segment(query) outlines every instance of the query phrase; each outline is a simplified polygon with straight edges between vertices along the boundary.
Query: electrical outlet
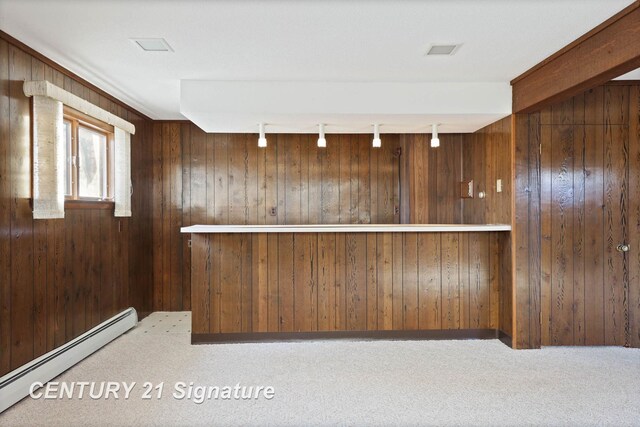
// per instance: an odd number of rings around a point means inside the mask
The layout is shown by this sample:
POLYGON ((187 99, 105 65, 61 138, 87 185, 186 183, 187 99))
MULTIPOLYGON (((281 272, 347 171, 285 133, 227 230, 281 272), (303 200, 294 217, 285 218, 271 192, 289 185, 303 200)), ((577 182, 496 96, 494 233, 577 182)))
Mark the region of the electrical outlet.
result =
POLYGON ((270 210, 270 215, 272 216, 276 216, 277 214, 277 207, 272 207, 270 210))
POLYGON ((497 179, 496 184, 496 191, 497 193, 501 193, 502 191, 502 181, 501 179, 497 179))

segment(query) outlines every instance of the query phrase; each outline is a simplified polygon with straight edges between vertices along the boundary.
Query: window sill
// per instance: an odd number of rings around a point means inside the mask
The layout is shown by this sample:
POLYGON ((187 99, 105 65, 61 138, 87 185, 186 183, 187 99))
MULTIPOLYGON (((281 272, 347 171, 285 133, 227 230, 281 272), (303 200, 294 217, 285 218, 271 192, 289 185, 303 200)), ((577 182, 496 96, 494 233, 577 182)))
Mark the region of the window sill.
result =
POLYGON ((85 209, 92 210, 113 210, 116 204, 112 201, 102 201, 80 200, 65 200, 65 210, 85 209))

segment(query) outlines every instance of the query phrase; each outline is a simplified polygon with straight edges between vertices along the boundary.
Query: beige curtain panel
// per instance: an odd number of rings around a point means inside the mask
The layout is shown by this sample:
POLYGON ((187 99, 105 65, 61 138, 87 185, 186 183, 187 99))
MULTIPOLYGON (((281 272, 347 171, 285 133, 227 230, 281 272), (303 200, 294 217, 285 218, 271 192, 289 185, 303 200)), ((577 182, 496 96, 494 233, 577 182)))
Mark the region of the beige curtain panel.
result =
POLYGON ((47 81, 26 81, 23 86, 25 95, 33 98, 33 184, 33 215, 35 219, 54 218, 64 218, 64 191, 66 150, 63 129, 63 104, 114 127, 115 138, 114 151, 114 186, 115 216, 126 217, 131 216, 131 196, 132 192, 130 162, 130 135, 135 133, 135 126, 115 115, 47 81))
POLYGON ((44 96, 33 96, 33 215, 35 219, 64 218, 64 184, 65 150, 63 126, 63 106, 61 102, 44 96), (58 179, 59 175, 63 179, 58 179))
POLYGON ((130 134, 116 126, 115 130, 114 153, 114 193, 115 205, 114 216, 119 217, 131 217, 131 196, 132 192, 131 177, 130 150, 130 134))

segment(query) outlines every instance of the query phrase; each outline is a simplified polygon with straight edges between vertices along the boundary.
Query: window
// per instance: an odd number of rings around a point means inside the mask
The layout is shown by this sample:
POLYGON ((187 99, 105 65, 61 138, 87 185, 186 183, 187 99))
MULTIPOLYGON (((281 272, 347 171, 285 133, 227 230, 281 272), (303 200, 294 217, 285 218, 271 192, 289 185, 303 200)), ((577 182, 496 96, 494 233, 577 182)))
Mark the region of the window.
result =
POLYGON ((65 174, 65 200, 98 201, 113 201, 113 149, 114 131, 113 127, 89 117, 69 108, 64 107, 64 131, 66 151, 65 174))

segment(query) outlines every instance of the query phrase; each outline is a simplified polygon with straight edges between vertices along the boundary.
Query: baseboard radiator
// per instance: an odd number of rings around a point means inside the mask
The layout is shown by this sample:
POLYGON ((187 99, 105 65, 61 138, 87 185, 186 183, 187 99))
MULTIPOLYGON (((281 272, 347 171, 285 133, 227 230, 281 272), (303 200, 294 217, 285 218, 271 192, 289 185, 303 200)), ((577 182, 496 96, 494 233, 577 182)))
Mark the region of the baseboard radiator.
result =
POLYGON ((29 394, 30 386, 35 382, 45 383, 51 380, 135 326, 138 320, 137 312, 134 308, 130 308, 98 325, 80 336, 11 372, 0 378, 0 413, 25 397, 29 394))

